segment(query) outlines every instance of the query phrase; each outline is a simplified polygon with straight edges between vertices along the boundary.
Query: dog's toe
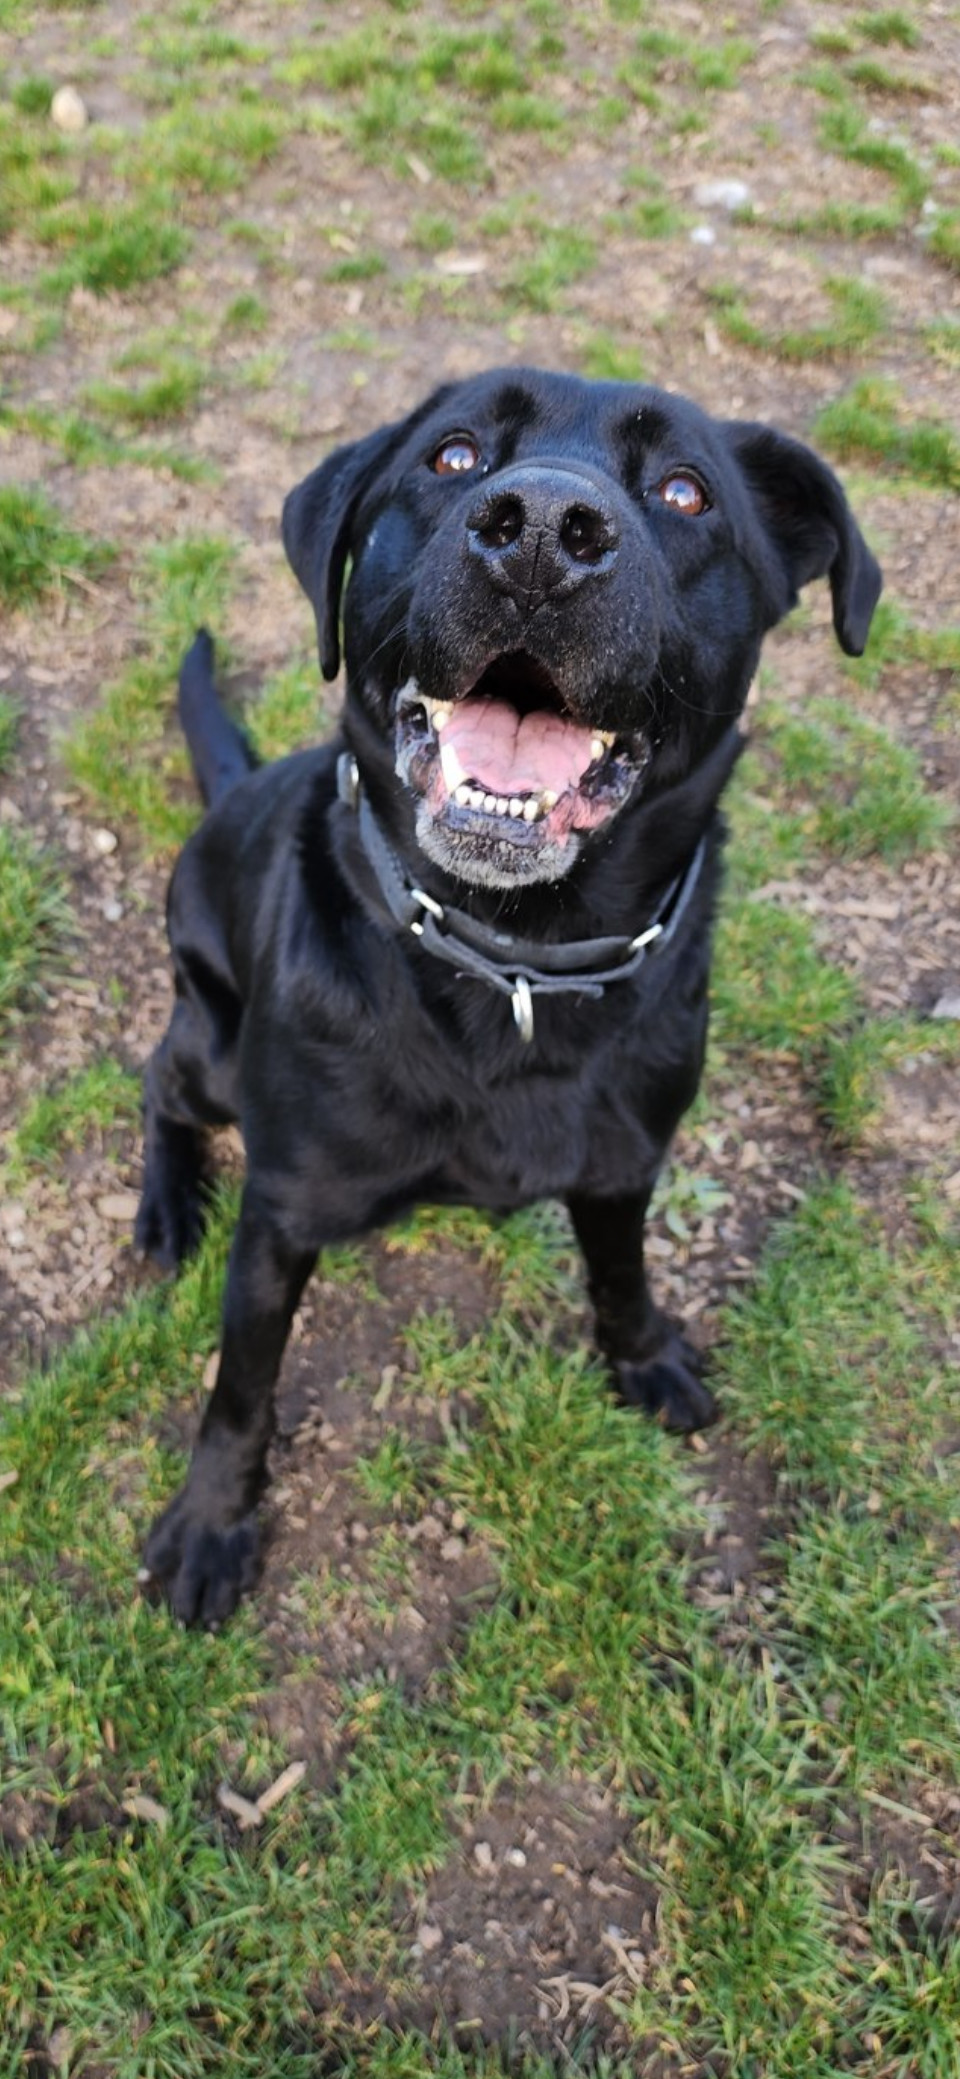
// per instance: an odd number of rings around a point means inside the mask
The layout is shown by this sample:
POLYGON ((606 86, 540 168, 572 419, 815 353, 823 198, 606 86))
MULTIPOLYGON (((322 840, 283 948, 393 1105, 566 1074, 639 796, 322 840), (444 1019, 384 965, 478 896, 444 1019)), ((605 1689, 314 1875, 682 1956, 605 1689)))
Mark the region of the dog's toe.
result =
POLYGON ((259 1527, 254 1511, 227 1526, 215 1526, 193 1515, 186 1492, 178 1496, 156 1523, 147 1540, 144 1555, 145 1566, 159 1584, 175 1617, 184 1625, 216 1630, 232 1614, 244 1594, 254 1585, 259 1567, 260 1550, 259 1527))
POLYGON ((688 1433, 710 1426, 717 1418, 719 1412, 715 1398, 699 1376, 700 1358, 693 1346, 679 1332, 672 1332, 663 1346, 644 1362, 620 1361, 615 1367, 619 1398, 624 1404, 641 1408, 672 1432, 688 1433))

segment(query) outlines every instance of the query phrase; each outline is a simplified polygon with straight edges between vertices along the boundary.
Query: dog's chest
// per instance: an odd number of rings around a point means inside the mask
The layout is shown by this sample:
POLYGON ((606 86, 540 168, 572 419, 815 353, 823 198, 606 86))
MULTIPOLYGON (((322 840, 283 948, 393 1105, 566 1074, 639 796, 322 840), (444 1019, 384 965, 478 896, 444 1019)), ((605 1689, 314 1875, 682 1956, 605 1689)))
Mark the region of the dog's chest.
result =
POLYGON ((430 1143, 431 1155, 422 1184, 423 1194, 503 1208, 576 1189, 629 1187, 649 1165, 653 1146, 623 1089, 598 1089, 577 1076, 531 1072, 477 1087, 472 1100, 420 1113, 422 1145, 430 1143))

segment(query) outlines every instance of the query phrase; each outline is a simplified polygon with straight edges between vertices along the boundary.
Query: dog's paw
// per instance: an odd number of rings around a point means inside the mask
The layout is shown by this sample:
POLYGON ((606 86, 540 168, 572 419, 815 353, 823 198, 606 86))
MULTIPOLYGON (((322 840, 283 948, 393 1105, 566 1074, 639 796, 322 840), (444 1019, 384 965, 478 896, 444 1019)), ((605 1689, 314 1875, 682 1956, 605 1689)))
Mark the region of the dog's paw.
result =
POLYGON ((687 1433, 708 1427, 716 1420, 719 1411, 714 1396, 700 1378, 700 1358, 693 1346, 676 1330, 671 1330, 659 1348, 645 1361, 617 1361, 614 1367, 619 1399, 624 1404, 641 1408, 670 1431, 687 1433))
POLYGON ((173 1186, 153 1180, 148 1176, 145 1180, 134 1228, 135 1248, 166 1273, 173 1273, 199 1247, 204 1225, 203 1193, 199 1181, 182 1178, 173 1186))
POLYGON ((253 1586, 259 1569, 260 1539, 256 1514, 252 1511, 227 1526, 217 1526, 197 1515, 187 1487, 179 1493, 153 1526, 144 1549, 144 1565, 162 1590, 175 1617, 186 1626, 216 1629, 232 1614, 244 1594, 253 1586))

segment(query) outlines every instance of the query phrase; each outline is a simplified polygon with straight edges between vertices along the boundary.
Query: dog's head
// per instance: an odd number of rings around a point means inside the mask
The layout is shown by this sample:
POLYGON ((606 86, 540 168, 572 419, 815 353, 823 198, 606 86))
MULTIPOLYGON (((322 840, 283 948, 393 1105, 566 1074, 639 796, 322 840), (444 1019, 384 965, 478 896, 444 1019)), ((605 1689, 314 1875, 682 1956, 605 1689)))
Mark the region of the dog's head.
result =
POLYGON ((792 607, 807 581, 829 577, 837 638, 850 655, 863 649, 882 579, 833 474, 807 447, 764 426, 715 421, 687 400, 650 388, 509 368, 446 385, 407 418, 334 452, 286 500, 282 529, 288 556, 316 611, 324 674, 338 671, 340 598, 349 562, 344 624, 349 703, 358 703, 365 746, 389 763, 414 802, 417 840, 428 857, 464 882, 502 888, 559 879, 631 801, 655 796, 686 777, 718 742, 744 704, 764 633, 792 607))

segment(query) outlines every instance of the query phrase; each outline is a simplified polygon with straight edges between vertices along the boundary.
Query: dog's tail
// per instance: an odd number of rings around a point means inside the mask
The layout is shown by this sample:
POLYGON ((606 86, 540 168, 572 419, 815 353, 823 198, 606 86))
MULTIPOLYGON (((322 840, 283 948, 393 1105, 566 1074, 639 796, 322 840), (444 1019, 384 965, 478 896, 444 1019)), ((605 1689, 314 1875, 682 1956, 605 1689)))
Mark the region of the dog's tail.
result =
POLYGON ((209 808, 257 765, 258 760, 245 735, 226 713, 219 700, 213 675, 214 643, 207 630, 200 628, 182 663, 179 680, 178 713, 203 801, 209 808))

